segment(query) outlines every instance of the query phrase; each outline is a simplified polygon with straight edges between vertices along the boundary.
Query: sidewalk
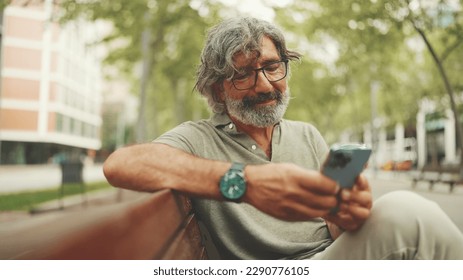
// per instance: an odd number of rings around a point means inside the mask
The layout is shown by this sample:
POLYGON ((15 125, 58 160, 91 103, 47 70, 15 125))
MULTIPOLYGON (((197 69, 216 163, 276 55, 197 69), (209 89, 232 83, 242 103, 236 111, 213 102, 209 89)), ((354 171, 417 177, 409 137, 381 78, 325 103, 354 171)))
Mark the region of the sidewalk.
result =
POLYGON ((452 193, 449 192, 449 188, 447 184, 436 183, 432 191, 430 191, 427 183, 423 182, 419 182, 413 190, 412 185, 412 181, 409 173, 405 172, 377 171, 367 170, 365 174, 369 180, 372 191, 373 197, 375 199, 391 191, 404 190, 411 191, 437 203, 463 233, 463 215, 461 215, 463 208, 463 186, 460 185, 455 187, 452 193))
MULTIPOLYGON (((59 164, 45 164, 43 165, 0 165, 0 193, 9 193, 45 189, 57 187, 61 186, 61 170, 59 164)), ((102 169, 102 164, 88 164, 84 166, 83 173, 83 179, 85 183, 101 181, 106 181, 102 169)))

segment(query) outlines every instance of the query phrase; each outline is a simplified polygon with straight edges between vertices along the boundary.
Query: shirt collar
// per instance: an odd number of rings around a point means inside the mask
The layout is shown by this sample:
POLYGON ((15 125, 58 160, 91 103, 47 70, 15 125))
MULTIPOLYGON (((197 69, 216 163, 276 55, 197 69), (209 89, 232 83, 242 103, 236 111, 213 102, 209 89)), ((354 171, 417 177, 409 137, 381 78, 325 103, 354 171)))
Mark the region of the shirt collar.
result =
POLYGON ((214 114, 211 119, 211 123, 216 127, 223 126, 225 126, 231 123, 233 123, 232 122, 228 115, 224 112, 222 113, 214 113, 214 114))

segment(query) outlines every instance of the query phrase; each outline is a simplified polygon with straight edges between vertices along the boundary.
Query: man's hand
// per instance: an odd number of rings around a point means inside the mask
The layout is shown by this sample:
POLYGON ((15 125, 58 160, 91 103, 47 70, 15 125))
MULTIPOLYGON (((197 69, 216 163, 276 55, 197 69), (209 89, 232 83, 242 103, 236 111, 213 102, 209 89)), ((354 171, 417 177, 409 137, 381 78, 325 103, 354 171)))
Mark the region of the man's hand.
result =
POLYGON ((336 239, 339 234, 333 227, 333 224, 340 228, 341 230, 354 231, 360 228, 369 216, 372 206, 372 196, 369 184, 366 178, 362 174, 357 178, 356 185, 351 189, 342 189, 340 196, 340 200, 339 211, 334 214, 329 214, 323 217, 327 222, 329 228, 333 238, 336 239))
POLYGON ((286 163, 276 164, 271 164, 262 165, 250 165, 246 167, 245 171, 248 189, 242 200, 264 212, 280 219, 291 221, 301 221, 328 215, 330 210, 337 205, 337 199, 336 195, 339 189, 336 183, 317 171, 304 169, 296 165, 286 163))

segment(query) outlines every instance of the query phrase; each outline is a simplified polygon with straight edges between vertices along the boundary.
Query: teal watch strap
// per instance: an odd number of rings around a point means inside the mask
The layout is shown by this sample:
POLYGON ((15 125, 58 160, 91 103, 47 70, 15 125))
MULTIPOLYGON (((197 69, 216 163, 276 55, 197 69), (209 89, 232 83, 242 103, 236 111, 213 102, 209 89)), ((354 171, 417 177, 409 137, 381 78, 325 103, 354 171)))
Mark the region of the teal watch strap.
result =
POLYGON ((245 164, 236 162, 233 162, 231 167, 230 170, 234 170, 243 172, 244 173, 245 164))

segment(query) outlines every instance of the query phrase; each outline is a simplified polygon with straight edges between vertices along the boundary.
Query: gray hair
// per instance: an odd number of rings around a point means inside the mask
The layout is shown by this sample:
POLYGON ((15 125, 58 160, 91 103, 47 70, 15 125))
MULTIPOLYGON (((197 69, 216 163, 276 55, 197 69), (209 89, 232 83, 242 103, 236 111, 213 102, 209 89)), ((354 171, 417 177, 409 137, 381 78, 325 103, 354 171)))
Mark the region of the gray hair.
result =
POLYGON ((211 29, 208 34, 205 45, 202 51, 200 64, 197 70, 197 75, 196 88, 207 100, 213 112, 220 113, 224 111, 224 104, 220 102, 217 96, 218 92, 213 89, 213 85, 223 86, 219 84, 226 79, 231 79, 236 71, 233 61, 234 54, 241 53, 248 55, 255 53, 260 54, 260 44, 263 37, 269 37, 275 45, 281 59, 298 60, 301 56, 298 52, 287 50, 285 39, 282 32, 275 26, 266 21, 249 17, 239 17, 226 20, 211 29))

